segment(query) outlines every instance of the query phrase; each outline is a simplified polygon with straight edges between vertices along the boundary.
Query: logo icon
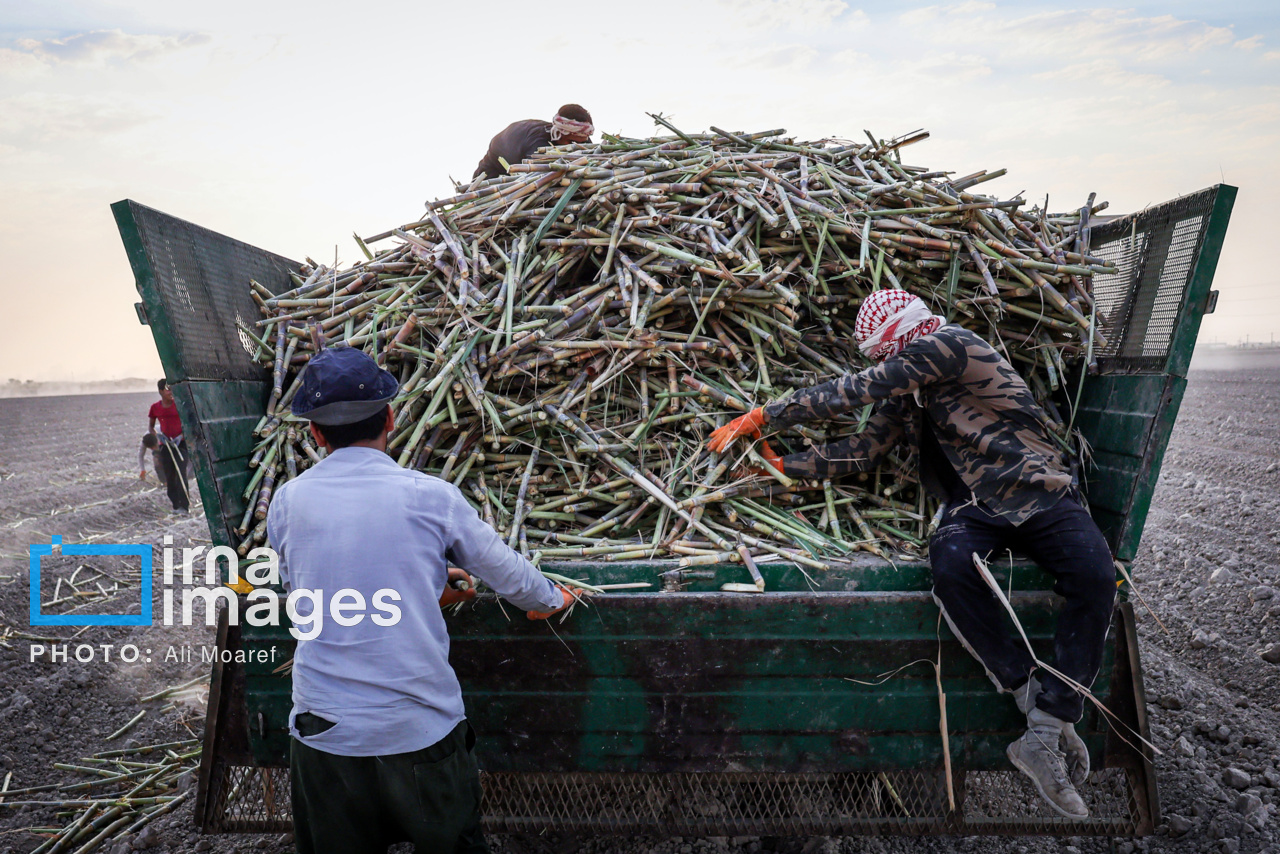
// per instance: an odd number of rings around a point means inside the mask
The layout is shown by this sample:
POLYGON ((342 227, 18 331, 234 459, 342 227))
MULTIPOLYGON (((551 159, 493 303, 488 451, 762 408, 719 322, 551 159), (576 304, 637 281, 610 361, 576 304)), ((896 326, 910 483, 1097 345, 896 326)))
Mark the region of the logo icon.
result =
POLYGON ((63 545, 61 536, 52 536, 50 545, 34 545, 29 545, 30 574, 30 625, 35 626, 60 625, 93 626, 147 626, 152 624, 152 547, 145 545, 63 545), (41 556, 53 556, 55 548, 59 548, 63 556, 138 556, 141 564, 141 613, 137 615, 83 614, 46 615, 41 613, 40 593, 41 587, 41 556))

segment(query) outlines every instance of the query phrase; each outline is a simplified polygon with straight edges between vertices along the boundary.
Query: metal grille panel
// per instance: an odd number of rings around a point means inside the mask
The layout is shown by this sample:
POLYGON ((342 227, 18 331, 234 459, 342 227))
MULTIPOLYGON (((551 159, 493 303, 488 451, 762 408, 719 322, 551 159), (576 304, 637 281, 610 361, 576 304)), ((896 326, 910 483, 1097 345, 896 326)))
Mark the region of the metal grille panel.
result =
MULTIPOLYGON (((949 810, 944 777, 939 770, 813 774, 711 773, 652 774, 567 773, 563 774, 483 773, 485 830, 497 834, 581 833, 594 835, 701 836, 756 835, 1019 835, 1132 836, 1142 824, 1135 772, 1115 768, 1099 770, 1080 791, 1092 815, 1085 821, 1070 821, 1051 812, 1024 776, 1015 771, 958 773, 954 787, 958 810, 949 810)), ((207 832, 282 832, 291 829, 288 768, 227 767, 207 832)))
POLYGON ((206 832, 285 832, 292 829, 289 770, 285 768, 238 766, 222 766, 211 811, 212 819, 205 827, 206 832))
POLYGON ((254 343, 236 325, 237 319, 251 327, 261 316, 250 295, 249 280, 255 280, 276 294, 292 287, 288 272, 300 268, 296 262, 132 202, 131 209, 141 242, 149 259, 155 285, 180 356, 180 366, 186 375, 172 379, 217 379, 260 380, 265 370, 251 359, 254 343))
POLYGON ((1216 194, 1216 187, 1148 210, 1113 220, 1093 229, 1091 254, 1116 264, 1118 273, 1094 276, 1093 291, 1101 325, 1108 342, 1098 355, 1103 371, 1129 373, 1159 373, 1165 370, 1179 317, 1202 246, 1216 194))
POLYGON ((1136 792, 1140 782, 1133 772, 1118 767, 1096 771, 1088 783, 1078 790, 1089 809, 1090 819, 1080 822, 1059 816, 1045 803, 1025 776, 1016 771, 972 772, 967 775, 963 822, 967 833, 1083 835, 1124 836, 1134 835, 1142 821, 1141 807, 1136 792))
POLYGON ((1167 255, 1149 308, 1143 306, 1149 319, 1141 338, 1127 343, 1125 355, 1131 357, 1162 358, 1168 353, 1183 296, 1190 279, 1199 250, 1199 245, 1206 217, 1196 216, 1175 223, 1167 255))

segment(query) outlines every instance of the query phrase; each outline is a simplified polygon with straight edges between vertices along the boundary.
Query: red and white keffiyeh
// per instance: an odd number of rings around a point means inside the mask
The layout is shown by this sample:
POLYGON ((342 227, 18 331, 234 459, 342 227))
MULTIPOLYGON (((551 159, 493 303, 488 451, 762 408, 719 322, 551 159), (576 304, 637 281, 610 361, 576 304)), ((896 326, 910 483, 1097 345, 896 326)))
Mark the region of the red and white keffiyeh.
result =
POLYGON ((565 137, 583 135, 590 137, 594 132, 593 123, 577 121, 556 115, 553 119, 550 131, 550 138, 554 143, 565 137))
POLYGON ((945 318, 932 314, 924 301, 902 289, 886 289, 873 292, 862 303, 855 322, 855 335, 862 353, 875 360, 882 360, 896 355, 910 343, 920 337, 934 332, 945 323, 945 318))

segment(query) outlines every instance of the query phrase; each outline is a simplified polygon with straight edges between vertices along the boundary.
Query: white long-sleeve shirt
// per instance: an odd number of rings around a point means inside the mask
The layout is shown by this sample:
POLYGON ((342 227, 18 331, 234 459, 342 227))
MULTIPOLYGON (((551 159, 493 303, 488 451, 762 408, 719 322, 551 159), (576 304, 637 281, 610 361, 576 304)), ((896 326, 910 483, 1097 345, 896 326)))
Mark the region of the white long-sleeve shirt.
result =
MULTIPOLYGON (((448 661, 449 637, 438 600, 447 582, 449 563, 471 572, 519 609, 549 611, 563 604, 559 590, 484 523, 455 486, 435 477, 399 467, 387 454, 368 447, 340 448, 276 492, 268 515, 268 537, 279 556, 285 590, 324 590, 323 628, 315 638, 298 641, 293 668, 293 710, 290 717, 290 732, 309 746, 338 755, 369 756, 415 751, 436 743, 465 717, 460 685, 448 661), (367 616, 355 625, 341 625, 330 613, 331 597, 342 588, 356 591, 365 599, 367 616), (401 619, 392 627, 373 621, 375 593, 388 588, 397 592, 401 619), (337 724, 319 735, 302 738, 294 726, 295 716, 308 711, 337 724)), ((302 601, 299 613, 306 616, 310 601, 302 601)))

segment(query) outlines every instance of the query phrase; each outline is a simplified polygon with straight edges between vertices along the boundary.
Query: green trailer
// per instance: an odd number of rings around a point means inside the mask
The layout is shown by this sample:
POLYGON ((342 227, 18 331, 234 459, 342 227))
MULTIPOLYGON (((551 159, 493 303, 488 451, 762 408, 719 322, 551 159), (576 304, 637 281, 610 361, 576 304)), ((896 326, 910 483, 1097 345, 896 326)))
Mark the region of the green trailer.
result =
MULTIPOLYGON (((1147 725, 1132 606, 1122 599, 1115 612, 1105 665, 1094 691, 1121 723, 1117 727, 1090 706, 1079 729, 1090 747, 1095 773, 1082 790, 1092 817, 1078 822, 1057 817, 1008 764, 1003 750, 1024 725, 1010 698, 1000 695, 938 617, 927 564, 860 556, 812 578, 788 564, 763 565, 767 594, 722 593, 721 584, 740 580, 740 566, 678 568, 663 562, 560 564, 556 571, 595 583, 654 582, 646 592, 610 593, 562 624, 509 619, 491 595, 450 618, 451 660, 461 679, 482 769, 488 832, 677 835, 997 834, 1144 835, 1160 822, 1147 725), (948 734, 940 727, 944 697, 948 734)), ((1085 376, 1078 421, 1091 450, 1083 477, 1091 509, 1122 563, 1133 561, 1182 394, 1199 324, 1217 295, 1209 289, 1237 190, 1221 184, 1132 215, 1096 221, 1092 229, 1092 253, 1113 261, 1119 272, 1095 278, 1097 307, 1111 320, 1107 345, 1085 376)), ((243 513, 254 429, 270 392, 270 375, 252 360, 253 343, 236 325, 259 317, 246 285, 252 278, 277 294, 289 288, 294 262, 125 199, 112 206, 140 293, 139 318, 150 326, 183 419, 214 544, 228 544, 243 513)), ((223 663, 214 664, 195 819, 205 832, 280 831, 290 827, 287 757, 291 679, 277 665, 292 655, 293 642, 286 629, 228 625, 224 617, 216 633, 223 663), (267 664, 236 663, 236 651, 265 652, 267 664)), ((994 567, 1041 658, 1048 655, 1058 601, 1048 575, 1024 561, 994 567)))

